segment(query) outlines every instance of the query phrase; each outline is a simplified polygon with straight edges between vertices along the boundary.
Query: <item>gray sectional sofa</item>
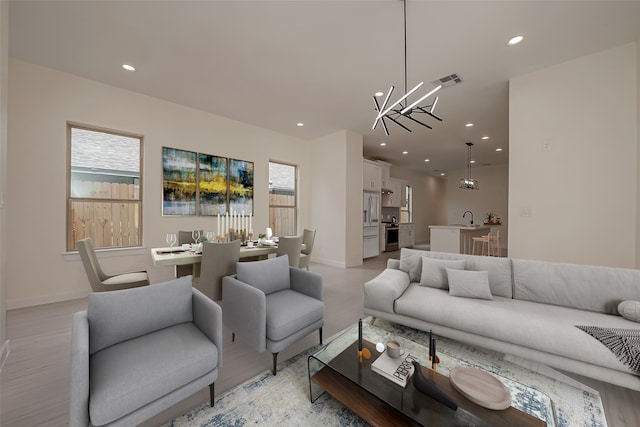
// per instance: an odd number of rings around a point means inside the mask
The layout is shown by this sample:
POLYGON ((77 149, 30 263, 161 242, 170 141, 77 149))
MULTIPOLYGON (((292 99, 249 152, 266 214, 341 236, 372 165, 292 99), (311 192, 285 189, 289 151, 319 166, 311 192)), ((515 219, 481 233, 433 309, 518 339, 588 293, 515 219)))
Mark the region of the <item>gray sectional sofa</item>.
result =
MULTIPOLYGON (((640 304, 632 301, 640 301, 640 270, 546 262, 530 260, 440 253, 403 248, 399 259, 389 259, 387 269, 364 285, 364 310, 365 314, 434 333, 474 345, 540 362, 546 365, 640 391, 640 373, 621 361, 608 347, 578 326, 585 326, 600 332, 640 335, 640 304), (625 300, 625 318, 618 313, 618 305, 625 300)), ((640 354, 635 354, 636 370, 640 354)))

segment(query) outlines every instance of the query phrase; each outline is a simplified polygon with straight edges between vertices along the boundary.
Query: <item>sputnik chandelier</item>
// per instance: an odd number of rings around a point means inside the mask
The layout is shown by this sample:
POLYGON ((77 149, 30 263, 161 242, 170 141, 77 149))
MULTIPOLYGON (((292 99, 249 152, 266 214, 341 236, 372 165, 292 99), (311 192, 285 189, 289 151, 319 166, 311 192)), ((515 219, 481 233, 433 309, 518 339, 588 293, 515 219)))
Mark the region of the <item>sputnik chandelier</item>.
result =
POLYGON ((404 22, 404 78, 405 94, 387 108, 387 105, 394 90, 393 84, 389 90, 382 105, 379 104, 375 94, 373 97, 375 108, 377 114, 371 130, 375 130, 379 122, 381 122, 386 135, 390 136, 385 119, 387 119, 409 132, 413 132, 399 120, 403 118, 408 119, 432 130, 431 126, 415 118, 413 114, 425 114, 442 122, 442 119, 434 114, 434 110, 439 98, 437 96, 431 104, 420 106, 420 104, 443 87, 439 85, 417 100, 409 105, 408 97, 422 87, 425 82, 421 82, 408 92, 407 89, 407 42, 406 19, 406 0, 403 0, 404 22))

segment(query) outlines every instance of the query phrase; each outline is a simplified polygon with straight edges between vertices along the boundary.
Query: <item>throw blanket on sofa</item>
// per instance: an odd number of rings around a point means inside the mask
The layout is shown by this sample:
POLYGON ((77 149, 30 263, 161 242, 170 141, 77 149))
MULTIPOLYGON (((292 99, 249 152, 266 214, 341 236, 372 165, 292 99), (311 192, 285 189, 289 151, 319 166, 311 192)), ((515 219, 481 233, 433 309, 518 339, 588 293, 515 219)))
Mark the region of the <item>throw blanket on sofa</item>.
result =
POLYGON ((634 371, 640 373, 640 330, 631 329, 609 328, 604 328, 592 326, 580 326, 576 325, 576 327, 582 330, 598 340, 614 353, 621 362, 628 366, 634 371))

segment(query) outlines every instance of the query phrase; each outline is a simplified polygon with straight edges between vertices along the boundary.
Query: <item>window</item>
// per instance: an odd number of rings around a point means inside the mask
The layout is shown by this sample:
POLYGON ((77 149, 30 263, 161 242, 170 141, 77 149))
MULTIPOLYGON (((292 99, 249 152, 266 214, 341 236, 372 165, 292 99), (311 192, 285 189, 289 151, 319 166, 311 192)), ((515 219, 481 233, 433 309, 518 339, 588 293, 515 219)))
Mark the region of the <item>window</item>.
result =
POLYGON ((405 192, 406 204, 400 208, 400 221, 403 223, 412 223, 412 190, 411 186, 407 185, 405 187, 405 192))
POLYGON ((68 156, 67 250, 76 250, 76 241, 90 236, 95 248, 111 248, 140 246, 142 241, 141 219, 142 211, 141 179, 142 151, 142 136, 102 130, 68 123, 68 156))
POLYGON ((297 176, 297 170, 296 166, 282 163, 270 162, 269 165, 269 227, 272 229, 275 236, 287 236, 296 235, 297 231, 297 192, 296 188, 297 176))

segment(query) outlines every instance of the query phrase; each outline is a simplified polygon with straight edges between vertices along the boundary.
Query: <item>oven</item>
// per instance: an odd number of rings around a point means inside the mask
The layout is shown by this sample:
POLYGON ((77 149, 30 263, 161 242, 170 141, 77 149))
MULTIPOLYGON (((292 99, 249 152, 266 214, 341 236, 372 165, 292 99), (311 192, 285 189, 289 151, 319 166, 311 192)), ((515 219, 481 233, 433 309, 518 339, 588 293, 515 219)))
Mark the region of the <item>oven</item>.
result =
POLYGON ((385 251, 394 251, 398 250, 399 246, 399 228, 397 224, 387 224, 385 230, 385 251))

